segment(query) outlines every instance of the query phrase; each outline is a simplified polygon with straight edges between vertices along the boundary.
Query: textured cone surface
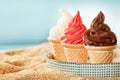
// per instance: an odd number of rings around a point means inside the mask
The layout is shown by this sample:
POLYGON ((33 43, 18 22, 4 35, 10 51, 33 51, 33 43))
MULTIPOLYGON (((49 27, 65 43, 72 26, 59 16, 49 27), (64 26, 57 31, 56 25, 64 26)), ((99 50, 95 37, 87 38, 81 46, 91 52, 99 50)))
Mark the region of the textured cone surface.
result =
POLYGON ((88 58, 87 51, 84 47, 83 45, 79 45, 79 48, 77 44, 77 47, 72 45, 64 45, 65 54, 68 62, 82 63, 87 63, 88 58))
POLYGON ((88 54, 90 59, 90 63, 112 63, 113 59, 113 52, 109 51, 88 51, 88 54))
POLYGON ((90 63, 112 63, 114 56, 113 50, 115 49, 115 46, 111 46, 113 47, 94 47, 90 48, 92 47, 87 47, 88 51, 88 54, 90 59, 90 63))
POLYGON ((60 43, 61 42, 57 41, 51 40, 53 41, 49 41, 50 44, 52 48, 53 55, 55 60, 62 61, 66 61, 66 59, 63 47, 60 43))

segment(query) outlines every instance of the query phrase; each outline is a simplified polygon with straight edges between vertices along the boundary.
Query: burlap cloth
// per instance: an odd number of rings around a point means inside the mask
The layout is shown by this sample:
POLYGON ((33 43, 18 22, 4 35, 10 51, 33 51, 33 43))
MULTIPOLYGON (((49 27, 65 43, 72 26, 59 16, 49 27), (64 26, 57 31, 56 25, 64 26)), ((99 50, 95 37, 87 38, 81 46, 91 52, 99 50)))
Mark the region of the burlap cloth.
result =
POLYGON ((0 80, 120 80, 120 78, 116 79, 106 78, 107 79, 101 78, 84 78, 79 76, 73 75, 56 70, 48 68, 46 62, 46 56, 51 50, 51 49, 48 43, 46 42, 47 43, 43 43, 37 46, 32 47, 24 49, 13 50, 5 51, 0 51, 0 80))

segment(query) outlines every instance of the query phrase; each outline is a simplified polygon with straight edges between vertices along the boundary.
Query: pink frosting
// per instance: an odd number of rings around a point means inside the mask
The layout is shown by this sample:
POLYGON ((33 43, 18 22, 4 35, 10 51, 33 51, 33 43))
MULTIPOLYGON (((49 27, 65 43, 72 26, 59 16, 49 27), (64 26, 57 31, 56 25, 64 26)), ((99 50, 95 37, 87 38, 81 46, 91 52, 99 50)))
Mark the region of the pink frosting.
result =
POLYGON ((79 11, 78 11, 76 15, 69 24, 67 29, 65 29, 64 34, 65 35, 61 37, 61 41, 62 43, 71 44, 83 44, 84 43, 83 36, 86 30, 87 30, 84 24, 82 24, 82 19, 81 19, 79 11))

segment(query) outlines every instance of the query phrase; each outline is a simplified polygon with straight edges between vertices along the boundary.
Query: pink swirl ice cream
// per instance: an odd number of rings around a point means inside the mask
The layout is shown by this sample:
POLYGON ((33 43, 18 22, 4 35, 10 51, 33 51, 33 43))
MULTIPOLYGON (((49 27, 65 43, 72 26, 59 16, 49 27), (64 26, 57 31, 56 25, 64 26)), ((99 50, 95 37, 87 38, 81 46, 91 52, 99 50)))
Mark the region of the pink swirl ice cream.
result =
POLYGON ((85 25, 82 23, 82 19, 81 19, 79 11, 78 11, 76 15, 69 24, 67 29, 65 29, 64 34, 65 35, 61 37, 61 41, 62 43, 71 44, 83 44, 84 43, 83 38, 84 32, 85 34, 86 29, 85 25))

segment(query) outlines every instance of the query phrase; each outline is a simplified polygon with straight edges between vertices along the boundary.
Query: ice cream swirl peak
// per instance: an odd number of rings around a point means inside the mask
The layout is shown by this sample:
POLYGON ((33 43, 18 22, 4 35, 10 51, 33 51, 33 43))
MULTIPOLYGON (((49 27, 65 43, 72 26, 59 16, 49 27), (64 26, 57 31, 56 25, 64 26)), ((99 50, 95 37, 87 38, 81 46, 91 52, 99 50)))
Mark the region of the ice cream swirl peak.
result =
POLYGON ((98 15, 94 18, 90 26, 90 29, 87 30, 84 35, 85 44, 87 45, 94 46, 112 46, 117 44, 117 39, 115 33, 111 31, 110 27, 106 24, 104 23, 105 19, 105 18, 104 14, 100 11, 98 15))

